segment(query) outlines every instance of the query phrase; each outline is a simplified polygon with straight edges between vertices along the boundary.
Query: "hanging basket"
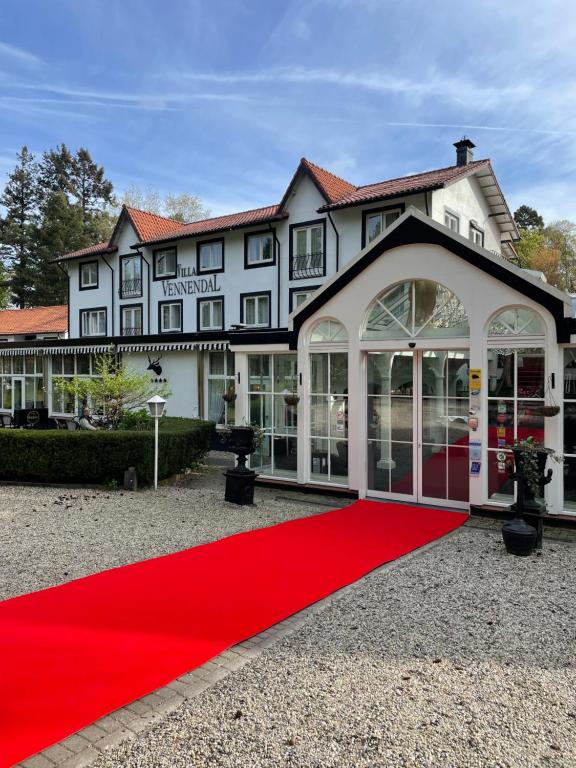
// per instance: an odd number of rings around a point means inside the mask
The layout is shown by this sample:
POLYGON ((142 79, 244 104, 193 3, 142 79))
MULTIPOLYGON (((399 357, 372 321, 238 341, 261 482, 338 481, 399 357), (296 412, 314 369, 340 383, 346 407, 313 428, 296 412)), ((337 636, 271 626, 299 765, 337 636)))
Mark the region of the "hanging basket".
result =
POLYGON ((300 397, 296 394, 289 394, 284 396, 284 400, 287 406, 295 406, 299 403, 300 397))
POLYGON ((226 402, 228 403, 232 403, 236 401, 237 396, 235 392, 227 392, 222 395, 222 399, 226 402))
POLYGON ((544 405, 539 410, 540 414, 545 417, 552 417, 558 415, 560 412, 560 407, 557 405, 544 405))

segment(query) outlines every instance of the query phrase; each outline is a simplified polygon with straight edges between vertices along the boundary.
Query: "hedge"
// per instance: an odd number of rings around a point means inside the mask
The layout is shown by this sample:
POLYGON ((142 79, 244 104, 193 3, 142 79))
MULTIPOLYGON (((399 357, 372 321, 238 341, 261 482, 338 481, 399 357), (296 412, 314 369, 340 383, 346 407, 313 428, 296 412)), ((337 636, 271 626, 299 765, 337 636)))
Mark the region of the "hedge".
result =
MULTIPOLYGON (((57 483, 101 483, 113 481, 122 482, 125 469, 132 466, 136 468, 139 482, 145 484, 153 481, 154 465, 154 431, 81 431, 0 429, 0 479, 57 483)), ((159 437, 159 461, 158 474, 160 479, 171 476, 199 461, 209 451, 214 425, 210 422, 189 419, 162 419, 159 437)))

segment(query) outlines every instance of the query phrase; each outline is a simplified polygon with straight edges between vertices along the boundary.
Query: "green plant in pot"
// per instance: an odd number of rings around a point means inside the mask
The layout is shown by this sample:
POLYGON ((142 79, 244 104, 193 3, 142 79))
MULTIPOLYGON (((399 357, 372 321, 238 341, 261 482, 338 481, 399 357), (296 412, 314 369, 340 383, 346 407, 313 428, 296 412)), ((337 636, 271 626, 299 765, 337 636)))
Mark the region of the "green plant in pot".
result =
POLYGON ((514 466, 509 468, 510 477, 517 482, 517 499, 512 508, 515 514, 514 519, 504 524, 502 532, 505 545, 508 553, 524 556, 531 554, 535 547, 541 550, 542 542, 543 517, 545 510, 545 503, 536 500, 544 486, 550 483, 553 472, 551 468, 546 471, 546 465, 549 457, 560 463, 563 459, 555 454, 553 450, 546 447, 531 436, 524 440, 516 440, 508 449, 512 451, 514 458, 514 466), (525 520, 526 515, 536 525, 531 525, 525 520))

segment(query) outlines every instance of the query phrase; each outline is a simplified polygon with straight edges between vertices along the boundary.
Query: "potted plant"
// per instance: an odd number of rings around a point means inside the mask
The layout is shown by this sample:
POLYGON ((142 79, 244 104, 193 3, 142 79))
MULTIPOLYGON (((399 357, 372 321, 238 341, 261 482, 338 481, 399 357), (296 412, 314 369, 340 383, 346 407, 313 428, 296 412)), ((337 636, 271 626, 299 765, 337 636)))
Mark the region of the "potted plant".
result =
POLYGON ((514 519, 502 525, 502 533, 507 552, 521 556, 531 555, 535 547, 541 550, 542 542, 543 518, 545 510, 545 503, 535 500, 541 489, 551 481, 552 469, 546 470, 546 464, 549 457, 558 462, 562 462, 562 457, 557 456, 554 451, 531 437, 516 442, 507 449, 512 451, 514 458, 514 465, 509 468, 510 477, 517 482, 517 499, 512 508, 515 514, 514 519), (526 514, 536 525, 531 525, 526 522, 526 514))
POLYGON ((298 394, 294 391, 284 395, 284 402, 289 406, 296 406, 299 402, 300 398, 298 394))
POLYGON ((234 382, 231 382, 228 387, 226 391, 222 396, 223 400, 228 403, 232 403, 236 400, 237 396, 235 392, 235 386, 234 382))

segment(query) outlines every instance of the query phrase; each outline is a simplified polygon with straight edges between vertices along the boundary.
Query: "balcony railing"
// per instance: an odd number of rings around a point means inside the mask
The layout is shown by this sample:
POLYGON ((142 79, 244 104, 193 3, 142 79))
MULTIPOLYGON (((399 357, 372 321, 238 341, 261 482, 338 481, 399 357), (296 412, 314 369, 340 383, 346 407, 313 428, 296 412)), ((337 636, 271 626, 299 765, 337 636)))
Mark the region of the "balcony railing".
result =
POLYGON ((317 277, 323 276, 325 271, 325 263, 324 252, 316 252, 318 253, 298 254, 292 256, 290 267, 290 275, 291 279, 299 279, 317 277))
POLYGON ((122 335, 125 336, 135 336, 142 335, 142 328, 143 327, 140 326, 136 327, 124 327, 122 330, 122 335))
POLYGON ((121 283, 120 290, 120 294, 121 298, 129 298, 140 297, 142 294, 142 279, 123 280, 121 283))

